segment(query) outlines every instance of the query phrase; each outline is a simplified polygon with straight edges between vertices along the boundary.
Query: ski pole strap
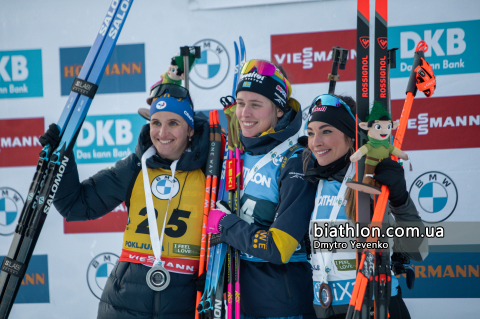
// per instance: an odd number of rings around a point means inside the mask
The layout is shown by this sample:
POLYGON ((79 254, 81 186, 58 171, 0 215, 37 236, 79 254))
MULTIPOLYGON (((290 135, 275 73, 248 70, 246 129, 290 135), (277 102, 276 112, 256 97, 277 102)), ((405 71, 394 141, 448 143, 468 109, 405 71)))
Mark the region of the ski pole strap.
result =
POLYGON ((75 78, 71 88, 71 91, 84 95, 92 99, 93 99, 95 95, 98 88, 98 85, 95 84, 78 78, 75 78))
POLYGON ((8 257, 5 257, 4 259, 1 267, 1 271, 3 271, 11 275, 21 278, 23 278, 24 275, 26 271, 27 265, 23 263, 17 261, 8 257))

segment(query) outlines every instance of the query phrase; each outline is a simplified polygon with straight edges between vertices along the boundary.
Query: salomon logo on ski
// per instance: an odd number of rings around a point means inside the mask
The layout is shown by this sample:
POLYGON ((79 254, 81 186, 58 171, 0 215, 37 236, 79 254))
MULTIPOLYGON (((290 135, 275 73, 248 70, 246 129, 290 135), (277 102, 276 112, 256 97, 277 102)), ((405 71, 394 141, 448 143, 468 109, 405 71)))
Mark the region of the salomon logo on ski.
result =
POLYGON ((48 198, 46 204, 47 204, 44 208, 44 213, 48 213, 49 210, 53 202, 53 199, 57 191, 64 172, 67 164, 69 160, 65 155, 64 158, 59 168, 59 170, 55 178, 54 183, 51 188, 51 192, 48 196, 48 198))

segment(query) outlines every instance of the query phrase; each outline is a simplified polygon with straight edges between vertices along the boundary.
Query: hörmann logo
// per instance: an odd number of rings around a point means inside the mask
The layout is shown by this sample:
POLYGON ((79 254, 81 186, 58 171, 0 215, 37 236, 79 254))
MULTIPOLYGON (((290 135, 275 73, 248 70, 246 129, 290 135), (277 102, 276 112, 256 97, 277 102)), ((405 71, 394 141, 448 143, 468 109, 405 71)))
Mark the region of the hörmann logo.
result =
POLYGON ((480 72, 480 62, 477 57, 480 47, 480 43, 477 39, 478 30, 480 29, 480 20, 474 20, 470 21, 462 21, 430 24, 389 27, 388 32, 389 45, 391 48, 396 47, 400 48, 397 60, 399 67, 391 70, 391 77, 409 77, 414 55, 415 47, 419 41, 423 40, 428 44, 428 49, 425 53, 426 58, 432 67, 436 75, 471 73, 476 73, 480 72))
POLYGON ((345 71, 342 71, 342 79, 348 81, 355 80, 356 74, 355 69, 356 49, 356 30, 320 32, 276 35, 271 35, 271 60, 285 68, 295 79, 295 83, 309 83, 328 82, 328 78, 319 76, 317 74, 328 74, 331 70, 332 46, 339 46, 349 50, 348 57, 352 62, 347 63, 345 71))
MULTIPOLYGON (((144 92, 146 88, 145 79, 145 61, 144 44, 131 44, 129 45, 116 45, 112 53, 112 55, 106 66, 102 79, 101 84, 95 94, 117 93, 144 92)), ((60 68, 61 90, 61 96, 69 96, 73 81, 79 74, 90 49, 90 47, 74 47, 72 48, 60 48, 60 68)))

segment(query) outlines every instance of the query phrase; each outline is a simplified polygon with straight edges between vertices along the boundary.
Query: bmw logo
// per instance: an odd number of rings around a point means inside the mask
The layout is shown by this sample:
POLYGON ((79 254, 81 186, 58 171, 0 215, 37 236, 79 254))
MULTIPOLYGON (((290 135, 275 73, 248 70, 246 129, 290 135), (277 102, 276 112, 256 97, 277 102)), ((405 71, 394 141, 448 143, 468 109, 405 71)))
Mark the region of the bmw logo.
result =
POLYGON ((415 204, 420 216, 424 222, 437 223, 445 220, 449 218, 455 210, 458 200, 458 192, 455 184, 451 178, 440 172, 431 171, 423 174, 416 178, 410 188, 410 195, 415 204))
POLYGON ((175 177, 173 181, 172 176, 168 175, 159 175, 152 180, 151 186, 151 190, 153 195, 159 199, 164 200, 169 200, 169 198, 174 198, 177 194, 180 188, 179 180, 175 177))
POLYGON ((91 292, 99 299, 100 299, 102 293, 108 278, 111 272, 115 266, 119 258, 118 256, 112 253, 103 253, 96 256, 90 263, 87 270, 87 283, 91 292))
POLYGON ((201 46, 201 58, 196 60, 196 62, 189 76, 192 83, 196 86, 203 89, 213 89, 222 83, 227 76, 230 65, 229 55, 225 47, 218 41, 211 39, 204 39, 195 43, 194 46, 201 46))
POLYGON ((0 187, 0 235, 10 235, 14 233, 24 204, 23 198, 21 196, 17 191, 11 188, 5 187, 0 187))

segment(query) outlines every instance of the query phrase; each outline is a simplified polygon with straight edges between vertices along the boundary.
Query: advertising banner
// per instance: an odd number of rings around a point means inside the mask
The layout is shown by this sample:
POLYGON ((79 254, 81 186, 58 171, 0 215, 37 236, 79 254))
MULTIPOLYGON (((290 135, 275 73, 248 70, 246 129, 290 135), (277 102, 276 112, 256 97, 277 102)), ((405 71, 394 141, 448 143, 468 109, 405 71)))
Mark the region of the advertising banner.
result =
POLYGON ((35 50, 9 51, 0 51, 0 99, 5 98, 41 97, 43 96, 43 84, 42 61, 42 54, 40 49, 35 50))
MULTIPOLYGON (((114 49, 106 68, 98 90, 96 94, 137 92, 145 92, 146 88, 145 81, 145 59, 144 44, 133 44, 129 45, 117 45, 114 49)), ((86 57, 91 47, 76 47, 74 48, 60 48, 60 70, 61 92, 61 96, 69 95, 73 81, 79 74, 86 57)))

